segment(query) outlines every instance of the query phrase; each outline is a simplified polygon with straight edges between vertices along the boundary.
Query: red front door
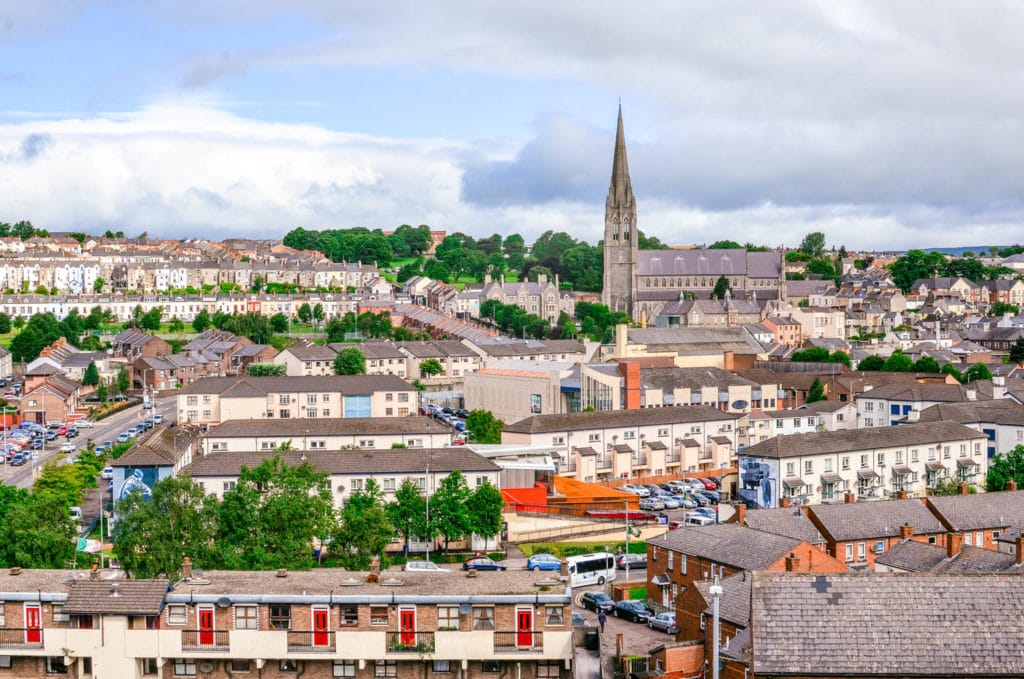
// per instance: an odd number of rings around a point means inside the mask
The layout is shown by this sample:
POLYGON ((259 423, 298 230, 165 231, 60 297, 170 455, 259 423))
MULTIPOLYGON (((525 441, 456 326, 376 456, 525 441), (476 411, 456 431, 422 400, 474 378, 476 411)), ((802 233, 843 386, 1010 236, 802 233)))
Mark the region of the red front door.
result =
POLYGON ((214 612, 212 608, 200 608, 198 612, 199 630, 199 645, 214 645, 214 612))
POLYGON ((533 636, 532 625, 533 613, 532 609, 517 609, 516 614, 517 628, 517 646, 522 647, 533 647, 533 636))
POLYGON ((400 609, 400 643, 404 646, 416 646, 415 634, 416 624, 416 614, 415 609, 400 609))
POLYGON ((25 610, 25 625, 26 629, 25 633, 26 643, 41 643, 41 607, 37 604, 35 605, 26 605, 25 610))
POLYGON ((327 646, 330 644, 329 623, 329 613, 327 609, 318 608, 313 610, 313 642, 315 646, 327 646))

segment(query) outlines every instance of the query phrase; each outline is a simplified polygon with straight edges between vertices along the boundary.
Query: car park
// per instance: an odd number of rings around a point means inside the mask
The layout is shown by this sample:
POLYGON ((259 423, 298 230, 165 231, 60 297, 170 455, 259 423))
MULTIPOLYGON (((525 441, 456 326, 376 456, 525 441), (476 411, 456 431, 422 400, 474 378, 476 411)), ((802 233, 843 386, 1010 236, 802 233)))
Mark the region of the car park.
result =
POLYGON ((440 566, 430 561, 414 560, 406 563, 404 566, 404 571, 415 572, 442 573, 451 573, 451 571, 440 566))
POLYGON ((455 415, 458 417, 463 419, 468 418, 468 412, 464 409, 459 409, 455 411, 455 415))
POLYGON ((581 604, 584 609, 596 612, 603 610, 607 612, 612 610, 615 604, 609 595, 603 592, 597 591, 588 591, 583 593, 581 600, 581 604))
POLYGON ((699 506, 702 507, 710 506, 712 503, 710 499, 702 494, 694 492, 688 494, 688 497, 699 506))
POLYGON ((635 623, 645 623, 653 613, 643 602, 634 600, 623 600, 615 603, 612 613, 616 617, 629 620, 635 623))
POLYGON ((28 453, 23 452, 19 452, 11 458, 11 464, 15 466, 23 465, 27 462, 30 457, 28 453))
POLYGON ((79 434, 79 430, 76 428, 70 428, 66 431, 65 436, 67 439, 76 438, 79 434))
POLYGON ((647 568, 647 554, 621 554, 615 558, 615 567, 621 570, 625 568, 628 563, 630 570, 637 568, 647 568))
POLYGON ((560 571, 561 567, 561 560, 557 557, 549 553, 539 553, 530 557, 527 561, 526 569, 536 571, 560 571))
POLYGON ((667 612, 649 617, 647 623, 649 628, 659 630, 670 634, 674 634, 679 631, 675 618, 675 612, 667 612))
POLYGON ((31 449, 36 450, 42 449, 45 444, 44 439, 38 438, 34 439, 30 445, 31 449))
POLYGON ((153 428, 154 427, 154 423, 152 419, 147 418, 143 421, 142 425, 145 430, 148 430, 153 428))
POLYGON ((507 567, 504 563, 498 562, 493 560, 488 557, 471 557, 464 562, 463 566, 463 570, 492 571, 505 571, 507 567))
POLYGON ((665 507, 664 503, 659 498, 649 497, 642 497, 639 502, 639 509, 646 511, 659 511, 664 509, 665 507))

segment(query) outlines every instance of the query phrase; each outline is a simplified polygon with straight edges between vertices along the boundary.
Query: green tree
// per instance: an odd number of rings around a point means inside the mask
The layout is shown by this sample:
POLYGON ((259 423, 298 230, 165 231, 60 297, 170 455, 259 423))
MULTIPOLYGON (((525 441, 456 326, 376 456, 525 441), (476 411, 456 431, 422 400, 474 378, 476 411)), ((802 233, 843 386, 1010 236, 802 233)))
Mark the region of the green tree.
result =
POLYGON ((461 471, 454 470, 440 482, 430 502, 430 520, 433 531, 444 539, 444 550, 447 554, 450 540, 461 540, 473 531, 467 502, 472 495, 461 471))
POLYGON ((429 538, 426 516, 426 502, 422 491, 410 477, 406 477, 396 491, 394 501, 387 505, 388 520, 403 539, 404 553, 408 553, 410 540, 413 536, 429 538))
POLYGON ((342 350, 335 356, 333 364, 334 375, 354 375, 365 374, 366 369, 365 362, 365 356, 360 350, 354 347, 350 347, 342 350))
POLYGON ((486 482, 476 487, 466 502, 467 507, 470 531, 483 538, 487 539, 497 536, 501 533, 503 521, 504 498, 500 490, 488 482, 486 482))
POLYGON ((55 317, 50 313, 33 315, 12 340, 10 348, 13 362, 29 362, 37 358, 42 349, 49 345, 62 336, 61 327, 55 317))
POLYGON ((109 394, 109 390, 105 382, 100 382, 97 386, 96 392, 96 396, 99 400, 102 403, 106 401, 109 394))
POLYGON ((1024 481, 1024 445, 1018 445, 1005 454, 1001 453, 996 454, 990 461, 986 478, 986 490, 990 492, 1006 490, 1009 478, 1013 478, 1019 487, 1024 481))
POLYGON ((115 540, 114 550, 123 568, 136 578, 154 578, 162 575, 174 581, 185 556, 189 557, 197 567, 208 567, 213 565, 210 554, 216 532, 217 500, 188 476, 176 477, 172 476, 158 481, 152 489, 151 496, 135 491, 117 503, 115 509, 118 519, 114 532, 115 540))
POLYGON ((466 427, 470 432, 470 439, 475 442, 487 444, 495 444, 501 442, 501 432, 505 425, 503 421, 495 418, 491 412, 486 410, 472 410, 469 414, 466 420, 466 427))
POLYGON ((195 317, 191 324, 196 333, 202 333, 211 327, 212 323, 209 312, 205 309, 202 309, 195 317))
POLYGON ((431 358, 425 360, 420 363, 420 372, 422 376, 427 377, 438 375, 444 372, 442 365, 438 359, 431 358))
POLYGON ((938 480, 933 488, 928 491, 930 495, 937 496, 953 496, 959 494, 958 483, 956 479, 952 478, 943 478, 938 480))
POLYGON ((897 349, 884 362, 882 370, 892 372, 911 372, 913 368, 913 363, 909 357, 904 354, 901 350, 897 349))
POLYGON ((1019 337, 1010 348, 1008 357, 1010 362, 1020 365, 1020 364, 1024 363, 1024 337, 1019 337))
POLYGON ((304 323, 308 323, 312 320, 313 314, 312 309, 308 303, 303 303, 299 308, 297 312, 297 316, 300 321, 304 323))
POLYGON ((946 258, 942 253, 936 252, 925 253, 920 250, 911 250, 887 267, 892 273, 893 282, 905 293, 909 291, 912 285, 916 280, 936 276, 946 263, 946 258))
POLYGON ((578 244, 577 240, 567 233, 548 230, 538 237, 531 248, 531 256, 545 266, 549 266, 553 263, 557 264, 564 252, 578 244))
POLYGON ((129 374, 126 368, 122 367, 119 371, 116 377, 116 386, 119 393, 123 394, 130 388, 130 381, 129 374))
POLYGON ((946 363, 942 368, 940 372, 944 374, 950 375, 962 383, 964 380, 962 373, 957 369, 955 365, 951 363, 946 363))
POLYGON ((806 403, 812 403, 825 400, 826 398, 824 391, 824 387, 821 381, 818 377, 815 377, 809 388, 806 403))
POLYGON ((18 566, 31 569, 67 569, 74 559, 76 531, 68 510, 69 504, 56 495, 36 492, 25 501, 12 506, 0 528, 0 563, 5 567, 18 566))
POLYGON ((817 258, 808 263, 806 270, 809 273, 820 275, 823 279, 835 279, 838 275, 835 268, 829 260, 821 258, 817 258))
POLYGON ((10 333, 12 328, 11 319, 9 315, 5 313, 0 313, 0 334, 5 334, 10 333))
POLYGON ((283 313, 278 313, 273 315, 270 319, 271 328, 276 333, 284 333, 288 332, 289 326, 289 318, 283 313))
POLYGON ((725 299, 726 293, 731 290, 728 278, 722 274, 717 280, 712 294, 715 299, 721 300, 725 299))
POLYGON ((215 559, 222 568, 261 570, 283 568, 303 570, 313 566, 311 551, 316 538, 322 542, 336 530, 329 476, 306 463, 291 467, 277 456, 251 469, 243 466, 236 487, 225 494, 218 508, 217 537, 215 547, 215 559))
POLYGON ((737 242, 730 240, 720 240, 715 242, 708 246, 708 249, 742 249, 743 247, 737 242))
POLYGON ((987 365, 983 363, 975 363, 970 365, 963 375, 963 382, 966 384, 979 380, 992 380, 992 375, 987 365))
POLYGON ((603 248, 582 243, 568 249, 561 255, 560 263, 567 279, 572 282, 574 289, 584 291, 600 291, 603 284, 603 248))
POLYGON ((925 355, 914 362, 912 370, 915 372, 926 373, 940 373, 940 368, 938 363, 934 357, 925 355))
POLYGON ((144 329, 155 333, 160 327, 163 310, 160 306, 154 306, 151 310, 145 313, 140 320, 140 326, 144 329))
POLYGON ((169 330, 173 333, 179 333, 184 332, 185 326, 182 320, 175 315, 171 320, 169 326, 169 330))
POLYGON ((93 286, 93 291, 98 294, 102 292, 106 284, 105 280, 101 277, 97 277, 94 281, 93 286))
POLYGON ((251 376, 282 376, 286 374, 287 370, 287 366, 283 364, 267 363, 253 363, 248 366, 247 374, 251 376))
POLYGON ((313 308, 312 313, 312 317, 314 321, 318 324, 322 322, 325 318, 325 314, 323 306, 321 303, 317 303, 313 308))
POLYGON ((798 248, 801 251, 812 257, 820 257, 824 251, 826 243, 825 234, 822 232, 812 232, 805 235, 798 248))
POLYGON ((1002 316, 1007 313, 1014 315, 1019 314, 1019 308, 1015 305, 1010 304, 1003 302, 996 302, 989 308, 989 315, 995 317, 1002 316))
POLYGON ((884 369, 885 359, 877 355, 871 355, 859 361, 858 366, 858 370, 865 371, 880 371, 884 369))
POLYGON ((525 263, 526 251, 525 241, 521 235, 517 234, 512 234, 505 238, 502 247, 505 258, 509 268, 516 271, 520 271, 525 263))
POLYGON ((345 567, 351 570, 366 570, 371 564, 373 557, 380 557, 381 567, 385 568, 387 564, 385 549, 395 533, 395 528, 392 524, 382 498, 382 493, 376 481, 372 478, 367 480, 363 490, 354 492, 346 502, 341 514, 341 519, 334 536, 333 544, 339 546, 337 556, 345 567))
POLYGON ((84 372, 82 382, 83 386, 95 386, 99 384, 100 379, 98 369, 93 361, 90 362, 84 372))

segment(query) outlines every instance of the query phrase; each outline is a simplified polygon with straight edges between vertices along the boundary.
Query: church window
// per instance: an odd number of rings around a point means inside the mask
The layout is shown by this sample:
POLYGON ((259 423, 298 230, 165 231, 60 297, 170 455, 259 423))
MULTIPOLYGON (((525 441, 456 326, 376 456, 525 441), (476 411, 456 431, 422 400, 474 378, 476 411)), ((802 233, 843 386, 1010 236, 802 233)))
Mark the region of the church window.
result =
POLYGON ((668 287, 668 283, 667 285, 666 279, 663 278, 662 281, 662 286, 664 287, 668 287))

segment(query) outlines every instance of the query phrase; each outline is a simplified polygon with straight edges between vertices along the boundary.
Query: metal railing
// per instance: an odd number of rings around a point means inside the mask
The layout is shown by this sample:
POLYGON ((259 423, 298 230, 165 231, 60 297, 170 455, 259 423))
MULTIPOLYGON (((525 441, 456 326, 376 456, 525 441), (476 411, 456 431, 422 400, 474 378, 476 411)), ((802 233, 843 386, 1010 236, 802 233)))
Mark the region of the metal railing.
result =
POLYGON ((422 654, 433 653, 435 648, 434 632, 400 632, 388 631, 386 641, 386 650, 390 653, 415 653, 422 654))
POLYGON ((5 649, 23 647, 31 647, 42 646, 43 642, 43 628, 0 628, 0 648, 5 649))
POLYGON ((293 652, 330 651, 334 649, 335 643, 335 632, 331 631, 307 631, 287 630, 287 642, 288 650, 293 652))
POLYGON ((543 632, 517 631, 494 631, 494 647, 496 651, 506 651, 510 650, 525 651, 543 651, 543 632))
POLYGON ((181 630, 181 646, 183 650, 196 651, 219 651, 229 649, 229 632, 226 630, 181 630))

